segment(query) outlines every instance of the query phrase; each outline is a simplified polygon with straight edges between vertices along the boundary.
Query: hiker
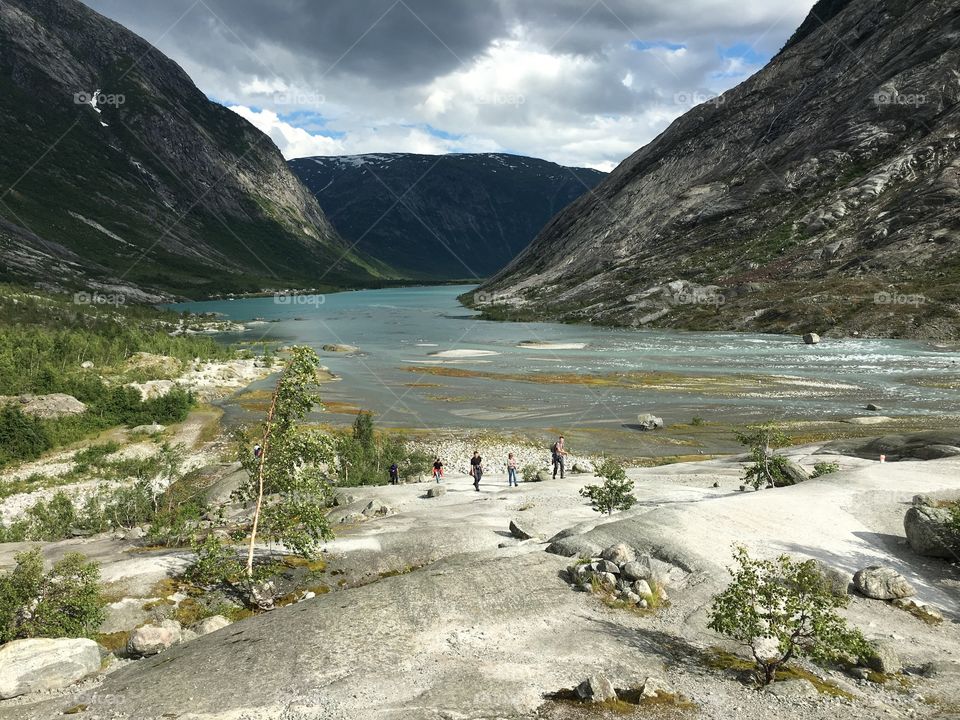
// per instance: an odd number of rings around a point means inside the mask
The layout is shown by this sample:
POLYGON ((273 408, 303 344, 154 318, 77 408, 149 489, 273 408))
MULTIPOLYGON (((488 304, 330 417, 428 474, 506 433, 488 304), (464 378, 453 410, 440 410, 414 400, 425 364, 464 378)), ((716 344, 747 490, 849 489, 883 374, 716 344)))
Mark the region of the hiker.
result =
POLYGON ((438 456, 433 465, 433 476, 435 480, 438 485, 441 481, 443 476, 443 464, 438 456))
POLYGON ((480 481, 483 473, 482 459, 477 450, 475 451, 473 457, 470 462, 471 465, 470 474, 474 481, 473 483, 475 490, 479 492, 480 481))
POLYGON ((553 479, 556 479, 558 470, 559 469, 561 479, 563 479, 565 474, 565 455, 567 454, 564 445, 564 437, 561 435, 551 449, 553 469, 553 479))
POLYGON ((508 487, 511 486, 518 487, 517 478, 517 462, 514 455, 511 451, 508 455, 507 465, 508 477, 508 487))
POLYGON ((390 483, 394 485, 399 484, 399 468, 397 464, 393 463, 389 469, 390 479, 390 483))

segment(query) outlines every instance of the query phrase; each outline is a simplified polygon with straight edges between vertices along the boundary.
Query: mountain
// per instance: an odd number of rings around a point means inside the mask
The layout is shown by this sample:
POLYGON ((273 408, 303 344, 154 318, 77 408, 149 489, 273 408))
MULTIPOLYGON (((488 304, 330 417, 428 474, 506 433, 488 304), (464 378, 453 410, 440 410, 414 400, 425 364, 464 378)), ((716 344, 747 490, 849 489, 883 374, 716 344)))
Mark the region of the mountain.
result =
POLYGON ((945 338, 960 336, 958 301, 960 286, 960 73, 960 6, 953 0, 821 0, 785 47, 763 70, 732 90, 689 111, 613 171, 607 179, 552 220, 524 253, 465 302, 484 309, 488 317, 547 318, 618 325, 945 338))
POLYGON ((438 156, 413 154, 373 154, 353 156, 304 158, 290 161, 291 168, 315 195, 338 232, 359 249, 414 278, 482 278, 497 272, 525 248, 550 218, 593 187, 605 176, 603 172, 582 168, 569 168, 543 160, 507 154, 454 154, 438 156))
POLYGON ((46 280, 68 287, 143 288, 153 293, 197 297, 216 292, 294 286, 327 287, 375 283, 385 269, 350 252, 326 219, 315 199, 302 187, 268 137, 229 110, 207 99, 181 68, 141 38, 75 0, 0 0, 0 135, 3 139, 3 161, 0 165, 0 280, 46 280))

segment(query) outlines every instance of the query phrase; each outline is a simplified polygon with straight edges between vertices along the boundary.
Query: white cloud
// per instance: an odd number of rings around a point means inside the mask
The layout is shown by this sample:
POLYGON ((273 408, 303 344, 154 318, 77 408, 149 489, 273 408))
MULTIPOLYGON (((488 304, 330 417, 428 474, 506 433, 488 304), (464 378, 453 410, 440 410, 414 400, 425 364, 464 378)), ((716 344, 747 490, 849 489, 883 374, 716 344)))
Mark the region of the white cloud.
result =
POLYGON ((281 120, 277 114, 269 110, 256 111, 246 106, 233 105, 228 108, 247 120, 270 137, 287 159, 307 156, 344 154, 343 146, 338 140, 320 135, 315 135, 281 120))

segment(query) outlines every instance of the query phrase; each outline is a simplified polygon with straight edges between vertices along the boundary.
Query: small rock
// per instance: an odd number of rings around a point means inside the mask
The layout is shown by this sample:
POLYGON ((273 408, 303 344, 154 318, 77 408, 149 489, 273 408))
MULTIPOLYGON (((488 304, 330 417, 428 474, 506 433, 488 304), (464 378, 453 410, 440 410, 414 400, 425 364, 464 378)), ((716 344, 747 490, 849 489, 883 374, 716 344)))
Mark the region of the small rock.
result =
POLYGON ((803 335, 803 342, 806 344, 811 345, 820 343, 821 339, 817 333, 807 333, 803 335))
POLYGON ((369 518, 372 517, 384 517, 395 512, 392 508, 376 498, 368 503, 362 512, 362 515, 369 518))
MULTIPOLYGON (((636 555, 633 549, 625 544, 621 543, 607 548, 600 554, 603 559, 616 564, 617 566, 621 566, 629 562, 636 560, 636 555)), ((618 568, 617 573, 621 571, 618 568)))
POLYGON ((875 642, 871 644, 871 654, 863 659, 864 664, 869 668, 889 675, 899 673, 902 669, 902 664, 898 655, 890 643, 883 642, 875 642))
POLYGON ((426 495, 429 498, 434 498, 443 496, 446 492, 446 487, 442 485, 436 485, 431 487, 427 490, 426 495))
POLYGON ((178 644, 184 644, 192 641, 201 636, 198 633, 190 629, 184 629, 181 633, 181 638, 178 644))
POLYGON ((617 582, 617 577, 611 573, 599 572, 594 574, 594 575, 605 589, 612 591, 616 588, 617 582))
POLYGON ((632 581, 637 580, 648 580, 651 576, 651 570, 646 564, 638 561, 625 562, 621 567, 621 574, 627 579, 632 581))
POLYGON ((617 563, 607 560, 600 560, 595 563, 597 571, 607 573, 614 575, 620 575, 620 569, 617 563))
POLYGON ((915 590, 903 576, 892 568, 888 567, 871 566, 858 571, 853 578, 854 585, 859 592, 867 597, 882 600, 889 600, 911 596, 915 594, 915 590))
POLYGON ((793 460, 787 459, 782 464, 782 468, 788 480, 787 484, 796 484, 804 482, 809 479, 809 475, 805 469, 793 460))
POLYGON ((647 677, 644 681, 640 691, 641 696, 645 698, 655 698, 659 696, 669 695, 674 694, 672 690, 664 681, 654 677, 647 677))
POLYGON ((529 540, 535 537, 534 533, 530 532, 529 528, 524 529, 516 520, 512 520, 509 524, 509 531, 513 537, 519 540, 529 540))
POLYGON ((546 470, 539 470, 534 477, 534 481, 539 482, 544 482, 549 481, 553 479, 550 471, 546 470))
POLYGON ((135 527, 127 531, 124 535, 124 539, 128 541, 136 541, 144 538, 147 534, 143 527, 135 527))
POLYGON ((229 619, 221 615, 217 615, 206 618, 195 625, 193 629, 200 636, 206 635, 217 631, 232 624, 229 619))
POLYGON ((182 637, 182 630, 179 622, 172 620, 165 620, 158 625, 149 624, 135 629, 130 635, 127 645, 127 652, 131 655, 138 657, 145 657, 157 654, 180 642, 182 637))
POLYGON ((922 667, 921 672, 925 677, 960 677, 960 661, 940 660, 942 661, 932 661, 927 663, 922 667))
POLYGON ((634 593, 644 598, 651 597, 653 592, 649 584, 646 580, 641 579, 634 582, 632 586, 631 586, 634 593))
POLYGON ((158 423, 151 423, 153 424, 140 425, 133 428, 129 431, 133 434, 146 434, 151 435, 161 433, 166 430, 166 426, 158 423))
POLYGON ((591 676, 579 684, 575 691, 577 696, 584 702, 599 703, 618 699, 612 682, 605 675, 599 674, 591 676))
POLYGON ((83 369, 91 369, 95 366, 93 362, 88 360, 81 363, 80 367, 83 369))
POLYGON ((303 602, 312 599, 316 598, 316 593, 312 591, 306 591, 298 600, 297 602, 303 602))
POLYGON ((865 407, 866 410, 869 411, 875 412, 880 411, 881 408, 876 405, 872 403, 868 403, 865 407))
POLYGON ((90 639, 24 639, 13 641, 0 646, 0 699, 7 699, 33 692, 64 688, 100 669, 101 659, 98 644, 90 639))
POLYGON ((898 598, 891 601, 891 604, 916 616, 929 624, 934 625, 941 624, 944 620, 944 616, 939 610, 932 606, 918 603, 911 599, 907 598, 898 598))
POLYGON ((254 584, 250 590, 250 600, 253 605, 263 610, 268 610, 273 607, 276 596, 276 589, 272 581, 267 581, 254 584))

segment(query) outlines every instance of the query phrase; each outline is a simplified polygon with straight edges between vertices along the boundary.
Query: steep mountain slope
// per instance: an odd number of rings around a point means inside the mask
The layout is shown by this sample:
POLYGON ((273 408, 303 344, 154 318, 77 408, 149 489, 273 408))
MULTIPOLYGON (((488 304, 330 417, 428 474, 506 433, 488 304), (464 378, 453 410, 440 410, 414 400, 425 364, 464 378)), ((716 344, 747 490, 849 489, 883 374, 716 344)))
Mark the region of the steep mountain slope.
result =
POLYGON ((362 251, 417 278, 480 278, 498 271, 514 258, 554 214, 597 184, 605 175, 597 170, 564 167, 544 160, 504 154, 455 154, 440 156, 409 154, 377 154, 356 156, 307 158, 290 161, 291 168, 313 192, 339 233, 362 251))
POLYGON ((623 163, 591 193, 557 216, 512 264, 465 301, 483 307, 491 317, 547 317, 609 324, 849 333, 920 337, 957 337, 960 333, 957 306, 960 283, 960 6, 953 0, 822 0, 787 45, 761 72, 717 99, 691 110, 623 163))
POLYGON ((227 290, 253 290, 265 287, 355 285, 372 280, 380 269, 350 253, 325 218, 316 201, 296 179, 269 138, 229 110, 206 99, 181 68, 142 39, 75 0, 0 0, 0 136, 3 140, 3 161, 0 165, 0 249, 4 280, 45 279, 69 286, 133 286, 192 296, 227 290))

